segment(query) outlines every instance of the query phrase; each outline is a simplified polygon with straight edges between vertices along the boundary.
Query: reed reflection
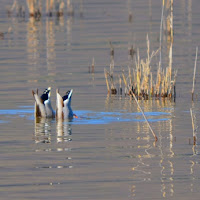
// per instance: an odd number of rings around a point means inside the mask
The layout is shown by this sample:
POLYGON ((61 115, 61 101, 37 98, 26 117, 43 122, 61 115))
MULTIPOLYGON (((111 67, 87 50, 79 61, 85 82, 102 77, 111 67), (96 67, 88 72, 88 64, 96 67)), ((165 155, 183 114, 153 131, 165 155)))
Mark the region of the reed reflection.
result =
POLYGON ((70 15, 67 19, 66 23, 67 35, 67 50, 71 51, 72 37, 72 27, 73 17, 71 16, 70 15))
MULTIPOLYGON (((142 181, 147 182, 151 182, 153 177, 158 177, 161 181, 161 188, 160 190, 163 197, 172 197, 174 194, 174 161, 173 159, 174 155, 173 144, 174 140, 173 131, 173 117, 174 107, 175 103, 170 100, 157 100, 139 101, 139 103, 145 113, 153 113, 147 116, 148 120, 154 119, 154 122, 150 124, 154 130, 158 135, 159 132, 159 140, 155 145, 152 140, 152 136, 148 126, 143 120, 142 115, 136 115, 134 118, 139 121, 134 121, 129 124, 124 128, 122 132, 116 134, 113 128, 106 129, 106 134, 110 144, 110 150, 113 154, 118 148, 125 150, 126 156, 130 159, 128 160, 132 163, 131 172, 133 180, 138 179, 140 184, 142 181), (155 116, 152 114, 156 112, 162 112, 169 113, 167 120, 162 120, 162 115, 155 116), (156 170, 156 173, 153 166, 157 166, 158 170, 160 166, 160 176, 156 170), (152 163, 152 159, 156 161, 152 163)), ((137 106, 133 99, 128 97, 127 98, 123 98, 119 96, 107 96, 105 103, 106 111, 121 110, 122 112, 139 113, 141 111, 135 106, 137 106)), ((134 182, 133 186, 130 186, 131 196, 137 197, 137 189, 138 185, 134 182)))
POLYGON ((62 28, 61 31, 66 31, 63 29, 65 26, 65 21, 67 24, 67 36, 68 45, 71 46, 71 18, 66 20, 68 21, 66 22, 63 15, 59 17, 55 18, 45 18, 45 26, 43 26, 43 22, 33 17, 30 17, 28 22, 27 23, 27 48, 28 62, 31 66, 30 71, 31 71, 30 75, 33 76, 34 81, 38 81, 38 77, 42 76, 41 75, 39 67, 41 66, 41 60, 45 59, 45 64, 47 72, 45 74, 49 75, 48 76, 48 80, 53 81, 55 76, 56 76, 56 67, 55 63, 56 59, 56 32, 57 28, 62 28), (42 46, 41 47, 42 43, 39 41, 42 41, 43 33, 45 32, 46 47, 42 46), (45 54, 44 58, 42 57, 44 53, 40 51, 44 49, 45 54))
POLYGON ((55 47, 55 24, 53 20, 47 18, 46 21, 46 60, 48 72, 48 75, 55 75, 55 71, 54 73, 55 67, 55 60, 56 56, 55 47))
POLYGON ((196 176, 195 175, 195 166, 196 168, 199 164, 198 160, 198 156, 199 152, 198 151, 199 147, 198 145, 197 128, 198 130, 197 121, 197 115, 194 101, 192 104, 192 108, 190 110, 191 114, 191 118, 193 131, 193 139, 192 152, 192 156, 190 158, 190 164, 191 162, 190 169, 191 180, 190 187, 190 191, 193 192, 194 190, 196 176))
POLYGON ((40 21, 36 21, 35 18, 29 18, 29 21, 27 23, 27 50, 29 63, 34 66, 37 66, 39 59, 40 54, 39 53, 39 32, 38 28, 41 24, 41 22, 40 21))
POLYGON ((165 198, 173 197, 174 193, 174 170, 175 172, 173 160, 174 155, 173 146, 174 139, 173 134, 173 120, 172 122, 173 114, 173 110, 175 109, 171 109, 171 118, 167 121, 163 122, 159 122, 159 128, 160 126, 159 135, 159 147, 158 145, 160 152, 160 159, 159 163, 160 167, 161 191, 162 196, 165 198), (161 130, 163 129, 167 130, 165 131, 161 130))

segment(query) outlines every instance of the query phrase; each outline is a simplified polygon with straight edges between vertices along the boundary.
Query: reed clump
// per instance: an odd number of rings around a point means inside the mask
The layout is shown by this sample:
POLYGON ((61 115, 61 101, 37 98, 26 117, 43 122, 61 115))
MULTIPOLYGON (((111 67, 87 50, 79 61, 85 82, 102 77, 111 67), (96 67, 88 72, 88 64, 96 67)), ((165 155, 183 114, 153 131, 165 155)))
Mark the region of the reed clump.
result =
MULTIPOLYGON (((124 91, 125 95, 131 95, 131 96, 135 95, 137 99, 144 99, 146 100, 150 98, 169 98, 171 99, 176 97, 176 81, 177 71, 172 72, 172 46, 169 52, 169 65, 164 69, 158 64, 156 73, 152 71, 151 61, 156 55, 160 49, 157 50, 150 53, 150 44, 149 39, 147 34, 146 42, 147 40, 147 56, 144 60, 140 56, 139 49, 137 52, 135 56, 134 55, 135 61, 131 66, 128 66, 128 76, 123 68, 121 75, 117 75, 120 77, 119 80, 122 78, 124 85, 124 91), (172 78, 172 73, 174 75, 172 78)), ((113 94, 117 93, 116 85, 114 81, 115 80, 114 75, 114 61, 110 65, 110 70, 104 69, 108 93, 115 89, 116 93, 110 92, 113 94)), ((118 91, 121 91, 120 87, 118 91)))

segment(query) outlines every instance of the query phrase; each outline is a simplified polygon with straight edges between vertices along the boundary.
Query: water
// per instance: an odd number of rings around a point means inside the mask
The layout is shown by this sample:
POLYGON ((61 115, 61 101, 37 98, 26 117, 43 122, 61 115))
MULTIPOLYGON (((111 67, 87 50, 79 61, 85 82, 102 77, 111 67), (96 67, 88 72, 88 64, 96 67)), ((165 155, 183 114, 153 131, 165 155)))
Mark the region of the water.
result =
MULTIPOLYGON (((197 145, 193 146, 192 127, 190 112, 192 106, 196 117, 195 123, 199 126, 199 96, 191 104, 191 94, 195 49, 199 44, 199 13, 200 5, 197 0, 179 1, 174 2, 174 33, 173 56, 173 68, 178 69, 176 102, 157 100, 139 102, 158 138, 156 143, 135 102, 124 96, 108 96, 104 76, 104 67, 108 67, 110 62, 109 49, 109 40, 115 46, 115 73, 121 72, 121 67, 127 68, 128 60, 128 46, 131 44, 140 49, 141 58, 146 55, 146 34, 149 34, 152 50, 159 48, 159 34, 161 10, 161 2, 149 0, 139 1, 82 1, 83 16, 80 16, 80 0, 74 0, 75 16, 65 16, 59 19, 43 17, 40 21, 29 19, 27 13, 25 19, 16 17, 15 12, 10 18, 6 14, 6 6, 11 5, 13 1, 2 0, 0 10, 0 32, 7 32, 8 28, 12 26, 12 32, 0 39, 0 82, 1 86, 0 99, 0 189, 1 199, 115 199, 199 199, 199 187, 200 181, 199 166, 199 141, 197 133, 197 145), (78 118, 70 122, 66 121, 62 123, 46 119, 34 120, 34 101, 30 90, 39 88, 39 92, 50 86, 52 87, 52 103, 55 108, 55 89, 60 87, 60 93, 64 94, 67 90, 73 88, 72 107, 78 118), (95 57, 95 73, 88 73, 88 68, 95 57), (128 12, 133 12, 133 21, 129 22, 128 12)), ((163 66, 167 66, 168 61, 167 50, 167 39, 163 37, 163 66)), ((199 95, 199 70, 197 66, 195 93, 199 95)), ((153 71, 157 67, 152 65, 153 71)))

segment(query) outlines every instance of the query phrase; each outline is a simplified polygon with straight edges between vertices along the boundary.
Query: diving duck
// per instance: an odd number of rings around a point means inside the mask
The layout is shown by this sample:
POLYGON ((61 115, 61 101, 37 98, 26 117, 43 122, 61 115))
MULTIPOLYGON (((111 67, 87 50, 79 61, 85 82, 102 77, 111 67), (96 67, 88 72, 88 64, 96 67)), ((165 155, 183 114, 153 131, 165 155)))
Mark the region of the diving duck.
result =
POLYGON ((45 89, 45 90, 41 96, 38 95, 38 88, 35 93, 32 89, 33 98, 34 97, 35 99, 35 117, 41 117, 50 118, 54 118, 55 116, 55 112, 52 107, 51 104, 50 98, 51 92, 51 87, 47 88, 49 89, 45 89))
POLYGON ((61 96, 58 89, 56 91, 57 96, 56 107, 56 119, 71 119, 75 117, 76 119, 77 117, 73 112, 71 106, 71 101, 73 90, 73 89, 67 91, 65 95, 62 98, 61 96))

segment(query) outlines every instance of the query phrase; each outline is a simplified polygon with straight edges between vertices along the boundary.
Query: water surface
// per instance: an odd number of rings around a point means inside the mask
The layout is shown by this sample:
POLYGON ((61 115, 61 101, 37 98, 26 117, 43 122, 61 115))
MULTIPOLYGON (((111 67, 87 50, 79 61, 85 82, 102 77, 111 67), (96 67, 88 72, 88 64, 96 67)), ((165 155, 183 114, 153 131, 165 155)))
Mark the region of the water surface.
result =
MULTIPOLYGON (((6 7, 14 2, 2 0, 0 10, 0 32, 6 33, 0 40, 0 143, 0 187, 1 199, 92 199, 199 199, 199 187, 200 181, 199 166, 199 140, 197 134, 197 145, 193 146, 192 127, 190 113, 191 106, 196 116, 195 123, 199 126, 199 70, 197 65, 197 70, 195 90, 197 97, 192 105, 191 98, 192 79, 195 54, 195 49, 199 44, 199 13, 200 5, 198 0, 178 1, 174 2, 174 32, 173 55, 173 68, 178 69, 176 102, 161 100, 139 101, 154 131, 158 137, 158 142, 154 144, 154 139, 135 102, 128 97, 122 96, 108 96, 104 76, 104 68, 110 65, 109 42, 111 40, 115 48, 115 73, 121 72, 121 66, 126 69, 128 62, 128 48, 131 43, 140 50, 141 58, 146 56, 146 34, 148 33, 151 44, 151 50, 159 49, 159 33, 162 2, 147 0, 125 1, 73 1, 75 12, 74 16, 65 15, 59 19, 55 17, 50 19, 44 16, 38 21, 28 18, 27 9, 25 18, 17 18, 14 12, 10 18, 6 13, 6 7), (40 93, 48 86, 52 86, 52 103, 55 108, 56 88, 60 88, 61 95, 69 89, 74 88, 72 103, 73 110, 80 117, 72 121, 58 122, 46 119, 34 120, 34 101, 30 90, 38 88, 40 93), (88 73, 88 68, 95 57, 95 73, 88 73), (128 21, 130 11, 133 16, 132 22, 128 21), (6 34, 8 27, 12 27, 12 33, 6 34), (80 15, 80 6, 82 2, 83 16, 80 15)), ((163 67, 168 65, 168 39, 163 37, 163 67)), ((157 66, 153 64, 152 69, 156 72, 157 66)), ((20 2, 25 5, 25 0, 20 2)))

